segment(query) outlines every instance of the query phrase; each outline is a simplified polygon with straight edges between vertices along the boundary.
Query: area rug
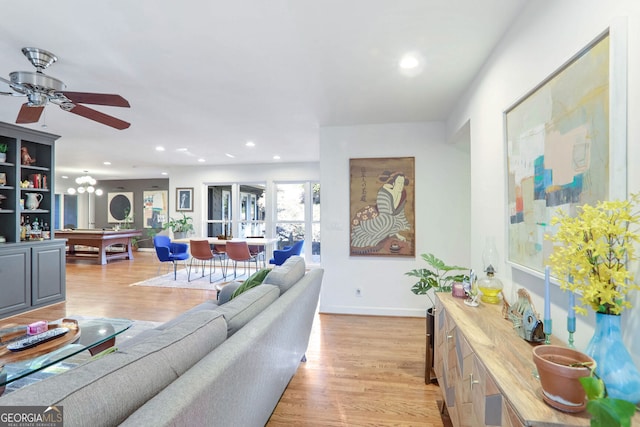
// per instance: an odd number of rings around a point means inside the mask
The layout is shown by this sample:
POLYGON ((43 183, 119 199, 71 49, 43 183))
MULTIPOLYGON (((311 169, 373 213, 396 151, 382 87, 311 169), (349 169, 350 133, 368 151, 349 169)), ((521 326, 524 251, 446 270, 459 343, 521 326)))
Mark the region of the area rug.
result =
MULTIPOLYGON (((238 268, 235 280, 233 270, 229 269, 227 276, 225 278, 218 267, 211 278, 211 284, 209 281, 209 275, 208 268, 203 278, 201 272, 192 271, 191 276, 191 281, 187 281, 187 269, 181 269, 177 271, 176 279, 174 281, 174 272, 168 273, 149 279, 131 284, 130 286, 139 286, 162 287, 189 289, 211 290, 215 290, 217 285, 236 280, 241 281, 247 279, 244 268, 238 268)), ((249 274, 253 273, 254 269, 249 269, 249 274)))
MULTIPOLYGON (((91 355, 88 351, 84 351, 42 370, 32 374, 26 377, 13 382, 7 385, 3 395, 5 395, 11 392, 44 379, 51 376, 62 373, 79 365, 90 359, 91 355)), ((157 322, 134 320, 132 326, 127 330, 117 336, 115 346, 117 347, 127 340, 146 330, 153 328, 161 324, 163 322, 157 322)), ((78 319, 89 319, 92 317, 82 316, 77 316, 73 315, 67 317, 78 319)), ((8 372, 12 369, 11 365, 6 365, 5 368, 8 372)))

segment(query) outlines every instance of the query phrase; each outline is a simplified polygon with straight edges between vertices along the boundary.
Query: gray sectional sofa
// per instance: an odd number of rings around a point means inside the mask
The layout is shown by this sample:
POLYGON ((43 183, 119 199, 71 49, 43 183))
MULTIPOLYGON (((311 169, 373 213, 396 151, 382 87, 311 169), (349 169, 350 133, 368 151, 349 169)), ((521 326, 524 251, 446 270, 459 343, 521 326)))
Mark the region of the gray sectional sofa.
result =
MULTIPOLYGON (((264 426, 305 354, 318 301, 323 272, 320 268, 306 272, 302 257, 292 257, 284 264, 271 271, 262 284, 221 305, 216 301, 207 301, 166 323, 124 342, 115 352, 1 397, 0 405, 43 405, 64 407, 64 426, 165 426, 264 426)), ((219 296, 222 301, 229 291, 219 296)))

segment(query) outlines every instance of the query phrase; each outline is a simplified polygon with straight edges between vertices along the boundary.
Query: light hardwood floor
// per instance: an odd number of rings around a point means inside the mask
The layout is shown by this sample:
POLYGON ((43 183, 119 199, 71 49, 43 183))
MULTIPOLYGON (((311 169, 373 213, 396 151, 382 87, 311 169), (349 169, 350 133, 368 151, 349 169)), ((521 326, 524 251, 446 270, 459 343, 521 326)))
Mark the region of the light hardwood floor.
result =
MULTIPOLYGON (((438 402, 442 395, 437 385, 424 383, 425 327, 423 318, 384 317, 317 314, 307 353, 307 362, 302 364, 283 395, 267 426, 447 426, 448 422, 441 419, 438 402)), ((132 283, 158 275, 158 264, 153 253, 137 252, 133 261, 115 261, 103 266, 93 264, 87 261, 70 261, 67 265, 67 301, 42 309, 0 320, 0 327, 12 324, 23 324, 42 319, 55 319, 70 315, 121 317, 139 320, 167 321, 189 308, 215 296, 216 291, 190 290, 128 286, 132 283)))

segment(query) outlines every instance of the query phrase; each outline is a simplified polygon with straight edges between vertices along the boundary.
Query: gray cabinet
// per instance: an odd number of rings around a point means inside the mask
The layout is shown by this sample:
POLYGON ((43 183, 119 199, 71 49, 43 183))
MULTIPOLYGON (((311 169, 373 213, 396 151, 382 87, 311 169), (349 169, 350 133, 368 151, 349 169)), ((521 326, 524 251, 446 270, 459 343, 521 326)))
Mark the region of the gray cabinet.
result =
POLYGON ((3 244, 0 248, 0 317, 6 317, 19 312, 27 310, 31 307, 31 248, 27 246, 16 247, 3 244))
POLYGON ((30 242, 0 245, 0 318, 8 317, 29 310, 60 302, 65 300, 66 292, 65 240, 57 239, 44 242, 30 242))
POLYGON ((64 241, 54 240, 31 247, 31 302, 32 306, 38 306, 45 305, 61 301, 65 299, 65 286, 66 282, 65 261, 65 246, 64 241))

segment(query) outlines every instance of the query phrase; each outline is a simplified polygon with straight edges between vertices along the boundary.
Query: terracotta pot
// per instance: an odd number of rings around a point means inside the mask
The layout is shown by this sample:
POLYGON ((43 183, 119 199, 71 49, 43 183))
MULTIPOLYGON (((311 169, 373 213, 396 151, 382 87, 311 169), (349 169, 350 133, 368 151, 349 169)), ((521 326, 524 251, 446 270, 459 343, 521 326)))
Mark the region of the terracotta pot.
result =
POLYGON ((544 401, 551 406, 565 412, 582 412, 586 406, 586 394, 578 378, 591 375, 588 367, 573 367, 569 365, 580 363, 588 363, 595 364, 594 360, 587 355, 574 349, 552 345, 541 345, 533 348, 533 359, 538 371, 542 388, 542 396, 544 401))

